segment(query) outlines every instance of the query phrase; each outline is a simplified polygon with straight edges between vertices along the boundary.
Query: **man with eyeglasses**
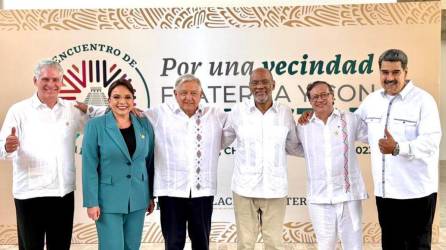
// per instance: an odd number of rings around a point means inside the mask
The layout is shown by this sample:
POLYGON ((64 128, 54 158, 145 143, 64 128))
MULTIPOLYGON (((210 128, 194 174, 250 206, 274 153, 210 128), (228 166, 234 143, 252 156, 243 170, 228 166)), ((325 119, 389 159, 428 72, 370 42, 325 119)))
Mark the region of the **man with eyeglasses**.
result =
POLYGON ((382 54, 379 59, 380 81, 383 88, 368 95, 356 112, 366 122, 368 129, 368 138, 371 150, 372 170, 378 215, 382 236, 382 246, 383 250, 416 249, 431 249, 432 226, 435 212, 438 185, 438 172, 439 144, 442 135, 439 116, 436 102, 430 94, 418 87, 411 81, 406 79, 408 70, 407 65, 408 61, 407 56, 404 52, 398 49, 389 49, 382 54))
POLYGON ((339 237, 344 250, 362 249, 362 201, 368 197, 356 154, 355 141, 367 141, 367 133, 366 126, 359 117, 347 111, 338 110, 333 107, 334 102, 333 87, 324 81, 315 81, 307 86, 307 96, 314 111, 307 119, 303 125, 298 124, 298 136, 303 148, 307 169, 307 199, 310 216, 316 236, 319 249, 335 249, 339 237))
POLYGON ((276 86, 270 71, 264 68, 257 68, 250 74, 249 86, 252 96, 250 100, 235 105, 228 117, 227 124, 224 129, 225 144, 229 144, 235 140, 236 146, 234 169, 232 183, 233 199, 237 229, 238 249, 254 249, 260 227, 262 232, 265 249, 283 249, 282 238, 282 229, 286 206, 286 198, 288 189, 287 174, 287 153, 296 153, 298 143, 295 124, 290 108, 272 100, 272 92, 276 86))

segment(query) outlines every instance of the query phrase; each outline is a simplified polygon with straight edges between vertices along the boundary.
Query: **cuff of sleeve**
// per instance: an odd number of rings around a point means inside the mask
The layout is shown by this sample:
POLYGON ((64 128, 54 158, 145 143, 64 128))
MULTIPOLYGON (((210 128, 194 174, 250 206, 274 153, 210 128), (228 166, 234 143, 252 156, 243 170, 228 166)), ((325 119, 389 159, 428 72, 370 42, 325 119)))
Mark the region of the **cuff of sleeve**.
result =
POLYGON ((409 142, 401 142, 400 144, 399 142, 400 152, 399 150, 399 155, 406 156, 407 156, 411 155, 409 142))
POLYGON ((10 153, 6 152, 6 150, 4 146, 3 146, 0 151, 0 158, 5 159, 12 158, 14 156, 18 149, 15 151, 10 153))
POLYGON ((88 201, 85 200, 83 203, 83 207, 88 208, 95 207, 99 207, 99 202, 94 200, 88 201))

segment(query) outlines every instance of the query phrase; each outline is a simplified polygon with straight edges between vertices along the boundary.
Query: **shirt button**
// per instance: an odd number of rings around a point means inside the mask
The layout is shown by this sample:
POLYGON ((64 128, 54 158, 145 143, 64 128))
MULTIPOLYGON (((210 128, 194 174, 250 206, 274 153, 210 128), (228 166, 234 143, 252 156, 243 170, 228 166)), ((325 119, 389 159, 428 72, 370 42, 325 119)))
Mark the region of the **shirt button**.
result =
POLYGON ((126 176, 129 180, 131 177, 130 173, 129 175, 126 176))
POLYGON ((131 164, 131 162, 127 162, 127 165, 130 166, 131 164))

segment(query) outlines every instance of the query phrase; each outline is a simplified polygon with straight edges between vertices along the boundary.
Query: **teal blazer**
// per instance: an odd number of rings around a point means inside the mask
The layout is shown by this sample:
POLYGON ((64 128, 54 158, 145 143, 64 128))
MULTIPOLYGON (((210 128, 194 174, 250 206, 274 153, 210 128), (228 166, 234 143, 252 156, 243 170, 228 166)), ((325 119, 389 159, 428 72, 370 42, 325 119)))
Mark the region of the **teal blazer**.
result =
POLYGON ((90 120, 85 126, 82 148, 82 165, 83 207, 92 207, 99 206, 103 213, 125 213, 147 208, 153 193, 153 172, 154 135, 152 127, 147 118, 139 118, 131 114, 131 118, 136 138, 136 150, 131 158, 127 147, 121 132, 117 126, 116 121, 112 112, 109 112, 104 115, 90 120))

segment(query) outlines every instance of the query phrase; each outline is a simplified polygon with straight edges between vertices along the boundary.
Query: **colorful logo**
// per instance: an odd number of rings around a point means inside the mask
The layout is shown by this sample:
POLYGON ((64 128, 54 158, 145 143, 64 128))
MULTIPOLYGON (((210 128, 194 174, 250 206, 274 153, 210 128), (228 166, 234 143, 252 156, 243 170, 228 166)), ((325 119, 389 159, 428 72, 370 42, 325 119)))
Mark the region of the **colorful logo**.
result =
POLYGON ((60 90, 60 97, 69 100, 77 100, 91 105, 100 106, 106 106, 108 103, 107 91, 110 84, 121 78, 130 79, 137 93, 135 93, 137 106, 143 108, 150 106, 150 101, 148 87, 145 79, 139 70, 137 61, 132 58, 128 53, 125 53, 120 49, 104 44, 90 43, 92 44, 83 44, 72 47, 51 58, 55 61, 59 62, 64 67, 65 73, 63 78, 65 86, 60 90))

